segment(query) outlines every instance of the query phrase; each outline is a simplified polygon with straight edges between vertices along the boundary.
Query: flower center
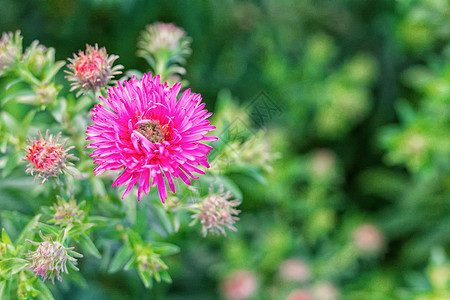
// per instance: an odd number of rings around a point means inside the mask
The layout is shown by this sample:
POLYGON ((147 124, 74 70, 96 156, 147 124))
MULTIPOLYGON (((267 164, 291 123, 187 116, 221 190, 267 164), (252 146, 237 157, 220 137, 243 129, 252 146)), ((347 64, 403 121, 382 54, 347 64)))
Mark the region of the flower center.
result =
POLYGON ((165 135, 158 120, 152 120, 147 123, 139 124, 136 129, 136 130, 144 136, 152 143, 162 142, 165 138, 165 135))

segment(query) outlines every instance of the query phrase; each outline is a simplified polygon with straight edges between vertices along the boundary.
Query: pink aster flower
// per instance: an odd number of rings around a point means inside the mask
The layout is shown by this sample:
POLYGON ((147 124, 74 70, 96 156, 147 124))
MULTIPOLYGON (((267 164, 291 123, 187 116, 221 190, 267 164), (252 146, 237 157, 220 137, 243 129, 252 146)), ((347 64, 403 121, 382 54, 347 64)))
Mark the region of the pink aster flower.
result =
POLYGON ((130 192, 133 186, 138 185, 138 201, 143 191, 147 195, 152 187, 158 187, 160 198, 164 202, 167 197, 166 181, 172 192, 175 192, 173 178, 181 178, 186 184, 191 185, 191 179, 199 179, 193 173, 205 173, 195 166, 209 167, 206 156, 213 148, 201 142, 217 140, 215 136, 205 136, 210 131, 216 128, 206 119, 213 114, 204 109, 205 104, 201 102, 201 95, 193 93, 188 89, 176 100, 182 84, 178 83, 170 88, 167 83, 161 84, 159 75, 152 78, 151 74, 144 74, 143 79, 139 80, 133 78, 123 84, 119 82, 117 87, 110 88, 108 98, 99 97, 105 105, 99 104, 92 109, 92 119, 94 124, 87 128, 87 139, 92 141, 86 148, 95 148, 91 156, 97 165, 94 170, 96 176, 107 170, 124 169, 121 175, 114 181, 113 186, 125 184, 127 188, 122 198, 130 192))

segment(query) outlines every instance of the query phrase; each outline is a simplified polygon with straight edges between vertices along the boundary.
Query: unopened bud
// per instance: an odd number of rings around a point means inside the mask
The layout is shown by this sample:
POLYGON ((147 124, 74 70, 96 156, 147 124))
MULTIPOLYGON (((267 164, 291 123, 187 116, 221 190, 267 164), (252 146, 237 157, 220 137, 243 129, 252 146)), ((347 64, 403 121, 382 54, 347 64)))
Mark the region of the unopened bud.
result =
POLYGON ((77 97, 82 94, 86 94, 90 90, 96 90, 107 85, 112 78, 116 75, 121 74, 122 65, 113 66, 114 61, 119 57, 116 55, 108 55, 104 46, 99 49, 97 43, 94 48, 88 44, 85 52, 79 51, 78 55, 74 54, 74 58, 68 59, 70 63, 68 66, 69 71, 65 71, 68 75, 64 77, 72 82, 70 92, 78 88, 77 97))
POLYGON ((29 259, 28 268, 37 276, 35 277, 41 276, 44 281, 49 277, 51 278, 53 283, 55 277, 60 281, 62 281, 61 273, 68 273, 67 264, 74 270, 78 271, 78 269, 75 265, 77 264, 77 259, 73 257, 82 257, 82 255, 74 251, 72 251, 73 247, 68 248, 64 247, 61 243, 54 241, 49 237, 45 237, 40 233, 41 238, 45 241, 39 243, 27 240, 38 248, 34 251, 29 251, 25 256, 29 259))
POLYGON ((218 193, 213 193, 211 188, 207 197, 198 203, 190 206, 198 213, 190 217, 195 220, 190 224, 193 225, 199 220, 202 225, 202 230, 203 236, 206 236, 208 232, 215 234, 221 234, 226 235, 225 227, 233 231, 237 230, 233 224, 240 219, 236 216, 241 212, 234 208, 242 202, 239 200, 228 201, 232 196, 231 191, 223 192, 223 185, 218 193))
POLYGON ((78 159, 72 156, 74 155, 67 152, 73 148, 73 146, 64 149, 68 139, 67 139, 61 144, 58 142, 61 136, 61 132, 57 136, 49 135, 49 130, 47 130, 45 139, 39 131, 39 139, 32 141, 28 138, 29 148, 24 151, 28 152, 25 159, 30 162, 27 166, 26 173, 36 174, 36 178, 42 178, 43 180, 41 184, 46 181, 51 177, 57 178, 58 174, 62 174, 68 169, 65 167, 74 165, 67 159, 78 159))
POLYGON ((0 76, 7 73, 10 69, 20 57, 22 53, 22 36, 20 35, 20 31, 16 31, 14 34, 11 32, 7 33, 3 33, 0 42, 0 76))

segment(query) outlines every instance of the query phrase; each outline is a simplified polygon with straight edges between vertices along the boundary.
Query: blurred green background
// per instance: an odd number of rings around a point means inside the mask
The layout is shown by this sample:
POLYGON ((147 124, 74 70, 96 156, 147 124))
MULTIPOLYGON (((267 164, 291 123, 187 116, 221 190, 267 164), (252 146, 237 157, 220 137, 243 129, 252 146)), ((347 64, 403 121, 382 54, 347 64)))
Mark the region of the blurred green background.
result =
MULTIPOLYGON (((208 109, 216 112, 217 136, 226 123, 236 124, 236 115, 244 122, 240 129, 249 137, 258 129, 262 130, 262 140, 271 144, 270 148, 259 145, 260 167, 266 171, 265 179, 251 173, 224 168, 220 171, 235 180, 244 193, 241 220, 237 223, 238 233, 230 232, 227 238, 194 236, 183 230, 169 237, 169 241, 180 246, 182 252, 167 261, 174 284, 156 284, 152 290, 146 290, 133 272, 107 274, 98 260, 86 257, 79 266, 89 285, 83 289, 67 281, 52 290, 58 299, 207 299, 234 298, 230 290, 249 289, 248 299, 294 299, 401 299, 450 299, 450 270, 448 256, 450 248, 450 3, 446 0, 396 0, 360 1, 356 0, 166 1, 71 0, 33 1, 0 0, 0 32, 21 30, 26 46, 36 39, 46 46, 56 48, 56 60, 65 60, 88 43, 106 47, 108 53, 120 55, 118 62, 127 68, 147 71, 145 61, 136 57, 136 39, 145 26, 156 21, 172 22, 181 27, 193 38, 192 55, 187 62, 187 78, 193 91, 201 93, 208 109), (237 270, 246 270, 242 279, 229 283, 237 270), (263 156, 276 157, 271 170, 265 164, 271 162, 263 156), (297 298, 291 292, 299 289, 297 298)), ((64 73, 60 72, 58 79, 62 84, 64 73)))

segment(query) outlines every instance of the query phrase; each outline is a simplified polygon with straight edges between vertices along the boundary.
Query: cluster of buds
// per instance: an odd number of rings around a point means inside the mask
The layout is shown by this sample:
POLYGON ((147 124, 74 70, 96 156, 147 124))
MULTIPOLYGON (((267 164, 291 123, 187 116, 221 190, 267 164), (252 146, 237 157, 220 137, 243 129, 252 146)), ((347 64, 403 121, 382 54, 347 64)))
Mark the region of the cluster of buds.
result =
POLYGON ((233 197, 230 191, 224 192, 222 185, 218 193, 213 193, 212 187, 210 187, 208 196, 202 200, 188 207, 196 213, 190 217, 194 219, 189 226, 195 225, 199 220, 202 226, 202 233, 205 238, 208 232, 214 234, 221 234, 226 235, 225 227, 233 231, 237 230, 233 223, 240 219, 236 216, 241 212, 234 207, 241 205, 241 201, 237 199, 230 201, 228 200, 233 197))
POLYGON ((75 265, 77 264, 77 259, 74 257, 83 257, 80 253, 73 251, 73 247, 67 248, 57 241, 53 241, 51 237, 44 237, 40 231, 40 235, 43 241, 40 243, 28 240, 26 240, 38 248, 34 251, 30 251, 25 255, 29 261, 27 265, 29 270, 30 270, 34 273, 36 277, 41 276, 45 282, 45 280, 50 277, 53 283, 55 276, 59 281, 63 280, 61 274, 64 273, 68 274, 67 264, 74 270, 78 271, 78 269, 75 265))
POLYGON ((76 223, 81 223, 84 218, 84 211, 80 209, 80 205, 77 204, 74 198, 71 198, 68 203, 67 201, 57 195, 57 203, 53 203, 53 207, 49 208, 53 211, 53 216, 50 222, 56 225, 67 227, 76 223))
POLYGON ((0 76, 7 73, 20 57, 22 53, 22 37, 19 30, 15 33, 10 32, 8 33, 3 33, 0 42, 0 76))
POLYGON ((148 254, 142 254, 136 257, 136 262, 138 266, 138 268, 141 272, 145 272, 149 274, 151 277, 159 276, 158 275, 161 270, 167 270, 168 266, 160 259, 160 255, 157 254, 153 252, 152 252, 148 254))
POLYGON ((191 54, 191 50, 190 46, 191 42, 191 38, 187 36, 185 31, 171 23, 164 23, 158 22, 147 26, 141 33, 137 44, 138 48, 137 55, 146 59, 156 74, 160 75, 163 81, 167 79, 175 80, 179 78, 176 74, 185 74, 185 69, 181 66, 185 64, 185 59, 191 54))
POLYGON ((113 66, 114 62, 119 57, 116 55, 108 55, 104 46, 99 49, 96 43, 94 48, 90 45, 86 45, 86 51, 84 52, 80 50, 78 55, 74 54, 74 58, 68 59, 70 63, 68 66, 69 70, 64 71, 68 74, 65 78, 72 82, 70 91, 77 89, 79 90, 76 95, 78 98, 81 94, 85 94, 89 91, 94 91, 106 86, 114 76, 123 73, 119 70, 123 69, 122 65, 113 66))
POLYGON ((78 159, 73 156, 74 155, 67 152, 75 147, 72 146, 64 149, 68 140, 67 138, 62 144, 58 142, 61 136, 59 132, 57 136, 49 135, 49 130, 47 130, 45 139, 39 131, 39 139, 32 141, 28 138, 29 148, 24 150, 28 153, 25 158, 30 162, 27 166, 26 173, 36 174, 36 178, 42 178, 43 180, 41 184, 51 177, 57 178, 58 174, 62 174, 67 171, 67 166, 72 166, 73 164, 67 160, 70 159, 78 159))

